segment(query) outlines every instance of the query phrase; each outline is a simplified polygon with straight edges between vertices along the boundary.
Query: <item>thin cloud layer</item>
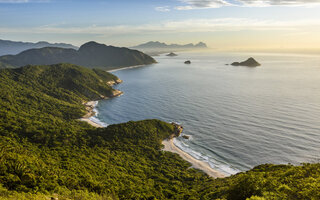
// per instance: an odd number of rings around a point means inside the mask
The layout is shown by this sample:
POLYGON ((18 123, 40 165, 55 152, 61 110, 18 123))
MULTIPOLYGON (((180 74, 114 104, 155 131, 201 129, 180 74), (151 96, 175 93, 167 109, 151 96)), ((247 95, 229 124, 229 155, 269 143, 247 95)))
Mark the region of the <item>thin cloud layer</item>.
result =
POLYGON ((320 4, 320 0, 178 0, 182 3, 186 5, 184 5, 175 7, 175 9, 180 10, 200 9, 209 8, 217 8, 225 6, 235 6, 254 7, 275 6, 303 6, 318 5, 320 4))
POLYGON ((17 3, 17 4, 22 3, 46 3, 50 1, 51 0, 0 0, 0 3, 14 4, 17 3))
POLYGON ((256 31, 275 30, 298 31, 304 31, 311 27, 320 27, 320 22, 317 20, 304 20, 284 21, 262 20, 243 18, 222 18, 218 19, 206 19, 188 20, 164 22, 156 25, 154 24, 145 24, 138 26, 125 25, 113 26, 90 26, 84 27, 48 26, 29 28, 30 29, 21 28, 17 29, 13 28, 0 27, 0 32, 10 34, 24 33, 41 34, 71 34, 104 36, 121 35, 147 34, 190 33, 197 33, 201 32, 206 33, 222 31, 224 32, 237 31, 256 31))

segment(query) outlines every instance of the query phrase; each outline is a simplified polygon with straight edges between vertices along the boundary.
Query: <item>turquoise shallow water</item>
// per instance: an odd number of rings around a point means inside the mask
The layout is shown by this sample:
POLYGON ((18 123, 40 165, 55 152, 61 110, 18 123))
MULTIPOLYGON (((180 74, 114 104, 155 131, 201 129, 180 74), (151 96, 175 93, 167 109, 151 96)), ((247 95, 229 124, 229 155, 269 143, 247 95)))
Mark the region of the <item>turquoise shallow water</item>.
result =
POLYGON ((163 56, 155 57, 158 64, 112 72, 125 82, 115 87, 125 93, 121 96, 110 100, 100 101, 96 108, 98 112, 97 119, 107 124, 111 124, 143 119, 156 118, 169 122, 173 121, 181 123, 184 127, 184 134, 192 136, 189 141, 179 137, 176 141, 176 145, 196 158, 208 162, 214 168, 228 174, 232 174, 249 169, 259 164, 270 163, 287 163, 298 164, 304 162, 320 162, 320 56, 273 54, 187 53, 185 52, 176 57, 169 57, 163 56), (253 55, 263 66, 255 68, 226 66, 226 63, 244 60, 253 55), (182 63, 186 60, 191 60, 193 64, 187 65, 182 63))

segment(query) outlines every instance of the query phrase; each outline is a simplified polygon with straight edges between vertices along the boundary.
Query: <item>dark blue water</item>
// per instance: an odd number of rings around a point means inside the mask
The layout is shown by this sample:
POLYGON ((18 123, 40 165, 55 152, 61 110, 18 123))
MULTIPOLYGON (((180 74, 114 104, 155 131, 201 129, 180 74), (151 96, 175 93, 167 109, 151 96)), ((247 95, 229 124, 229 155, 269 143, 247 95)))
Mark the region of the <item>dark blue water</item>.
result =
POLYGON ((160 56, 155 58, 160 63, 152 65, 112 72, 125 82, 115 87, 125 93, 120 97, 109 100, 100 101, 97 107, 99 112, 98 119, 108 124, 153 118, 159 119, 169 122, 173 121, 181 123, 184 127, 184 134, 192 136, 190 140, 179 138, 175 141, 176 145, 198 159, 207 161, 214 168, 227 174, 231 174, 249 169, 257 165, 267 163, 273 163, 277 164, 286 163, 298 164, 304 162, 319 162, 320 154, 320 57, 303 55, 251 54, 182 53, 177 57, 160 56), (226 66, 226 63, 244 60, 253 55, 263 66, 255 68, 226 66), (186 60, 191 60, 193 64, 189 65, 182 64, 186 60))

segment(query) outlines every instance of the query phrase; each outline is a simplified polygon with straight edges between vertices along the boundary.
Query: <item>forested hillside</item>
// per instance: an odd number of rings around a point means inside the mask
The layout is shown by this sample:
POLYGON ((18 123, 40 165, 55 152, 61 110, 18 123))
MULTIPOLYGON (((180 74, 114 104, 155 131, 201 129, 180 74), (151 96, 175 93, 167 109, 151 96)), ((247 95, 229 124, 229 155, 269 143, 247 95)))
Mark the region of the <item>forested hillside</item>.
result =
POLYGON ((47 47, 36 49, 29 49, 20 53, 16 55, 10 55, 0 56, 0 68, 11 67, 19 67, 27 65, 48 65, 62 63, 69 63, 84 66, 90 68, 98 68, 106 70, 130 66, 151 64, 156 62, 153 58, 139 51, 126 48, 122 48, 101 44, 94 42, 89 42, 84 44, 77 50, 69 48, 47 47))
POLYGON ((106 82, 118 80, 116 76, 100 70, 93 70, 69 64, 59 64, 48 66, 30 66, 14 69, 0 69, 0 199, 45 199, 56 196, 60 199, 231 199, 240 200, 248 198, 252 200, 271 199, 320 199, 320 164, 306 164, 301 166, 281 165, 265 165, 259 166, 247 172, 238 174, 227 178, 214 180, 198 170, 190 168, 190 164, 181 159, 178 155, 168 152, 161 151, 161 141, 166 138, 174 132, 174 126, 158 120, 149 120, 113 125, 103 128, 95 128, 77 119, 85 114, 85 108, 83 102, 90 100, 96 100, 104 96, 111 96, 113 90, 106 82))

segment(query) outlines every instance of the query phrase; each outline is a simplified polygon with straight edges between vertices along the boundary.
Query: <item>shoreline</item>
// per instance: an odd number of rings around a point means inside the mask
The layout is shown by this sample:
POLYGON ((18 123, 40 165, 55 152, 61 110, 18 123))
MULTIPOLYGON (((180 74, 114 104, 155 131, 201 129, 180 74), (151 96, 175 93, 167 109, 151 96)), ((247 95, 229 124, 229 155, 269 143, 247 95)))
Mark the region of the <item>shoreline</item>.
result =
POLYGON ((183 159, 191 164, 192 164, 192 168, 198 169, 202 171, 212 178, 222 178, 226 177, 226 175, 210 167, 210 165, 206 162, 198 160, 182 150, 174 144, 173 139, 174 141, 174 138, 170 138, 170 139, 163 140, 162 143, 164 146, 163 151, 166 151, 178 154, 183 159))
MULTIPOLYGON (((212 178, 222 178, 226 177, 226 175, 210 167, 210 165, 206 162, 198 160, 182 150, 174 144, 174 138, 180 135, 183 129, 183 127, 178 125, 174 134, 168 139, 161 141, 164 146, 163 151, 166 151, 178 154, 184 160, 190 163, 192 168, 198 169, 202 171, 212 178)), ((92 120, 92 117, 96 116, 96 112, 94 110, 97 105, 99 100, 95 100, 97 101, 93 101, 83 102, 84 106, 85 105, 87 112, 83 117, 78 120, 86 122, 89 124, 97 128, 102 128, 107 127, 100 124, 96 122, 97 121, 92 120)), ((114 90, 112 96, 110 97, 102 97, 100 100, 107 99, 120 96, 124 93, 123 92, 118 90, 114 90)), ((109 81, 107 84, 111 86, 122 83, 122 80, 119 79, 115 81, 109 81)), ((118 69, 117 70, 121 70, 126 69, 144 66, 146 65, 140 65, 138 66, 134 66, 118 69)))
POLYGON ((87 114, 85 115, 81 118, 78 120, 86 122, 91 125, 97 128, 103 128, 103 126, 97 123, 90 119, 90 118, 95 116, 96 113, 94 111, 95 106, 96 106, 98 101, 90 101, 83 104, 86 106, 87 114))
MULTIPOLYGON (((111 97, 109 97, 101 96, 101 99, 94 101, 83 102, 83 106, 84 104, 87 112, 82 118, 81 118, 78 120, 86 122, 91 125, 97 128, 102 128, 107 127, 100 124, 98 123, 91 119, 96 116, 95 108, 100 100, 104 100, 120 96, 124 93, 120 90, 114 89, 111 97)), ((119 84, 123 82, 122 80, 118 79, 119 80, 111 81, 107 82, 108 85, 112 87, 114 85, 119 84)))
MULTIPOLYGON (((142 65, 135 65, 127 67, 120 68, 116 69, 107 70, 107 72, 111 72, 109 73, 119 71, 127 69, 137 68, 142 67, 149 65, 151 64, 144 64, 142 65)), ((153 64, 155 64, 154 62, 153 64)))

